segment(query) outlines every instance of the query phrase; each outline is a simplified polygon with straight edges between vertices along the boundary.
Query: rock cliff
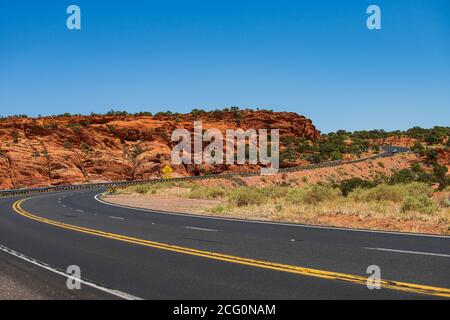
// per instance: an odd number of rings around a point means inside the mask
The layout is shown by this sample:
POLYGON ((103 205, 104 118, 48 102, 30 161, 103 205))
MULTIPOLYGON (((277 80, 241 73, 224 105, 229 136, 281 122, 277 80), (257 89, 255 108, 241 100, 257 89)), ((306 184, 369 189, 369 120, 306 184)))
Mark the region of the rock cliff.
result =
MULTIPOLYGON (((166 164, 170 164, 170 152, 175 143, 170 141, 172 131, 177 128, 192 130, 194 120, 203 121, 203 129, 216 128, 221 130, 238 128, 247 129, 280 129, 280 136, 305 137, 312 140, 319 139, 320 133, 308 119, 295 113, 245 110, 237 112, 225 111, 196 114, 186 114, 151 116, 86 116, 23 118, 13 117, 0 120, 0 189, 6 189, 80 183, 154 178, 161 176, 161 170, 166 164)), ((254 166, 237 166, 182 165, 174 167, 174 176, 249 170, 255 170, 254 166)))

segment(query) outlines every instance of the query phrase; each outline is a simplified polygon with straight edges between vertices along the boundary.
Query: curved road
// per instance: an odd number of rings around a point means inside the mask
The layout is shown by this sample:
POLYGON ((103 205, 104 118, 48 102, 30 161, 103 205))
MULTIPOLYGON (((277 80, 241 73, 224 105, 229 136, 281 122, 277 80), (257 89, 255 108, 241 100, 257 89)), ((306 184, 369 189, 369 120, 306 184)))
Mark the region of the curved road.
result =
POLYGON ((146 211, 109 205, 97 200, 95 196, 105 189, 69 191, 0 199, 0 232, 1 258, 7 248, 23 255, 33 266, 33 270, 61 292, 70 291, 65 288, 66 278, 54 272, 66 270, 69 265, 78 265, 88 286, 82 284, 83 290, 89 290, 83 298, 206 299, 420 299, 450 297, 450 238, 446 237, 348 230, 284 224, 258 223, 146 211), (366 270, 369 265, 379 265, 383 281, 381 290, 369 290, 365 284, 367 276, 366 270), (32 263, 30 258, 45 263, 47 269, 32 263))

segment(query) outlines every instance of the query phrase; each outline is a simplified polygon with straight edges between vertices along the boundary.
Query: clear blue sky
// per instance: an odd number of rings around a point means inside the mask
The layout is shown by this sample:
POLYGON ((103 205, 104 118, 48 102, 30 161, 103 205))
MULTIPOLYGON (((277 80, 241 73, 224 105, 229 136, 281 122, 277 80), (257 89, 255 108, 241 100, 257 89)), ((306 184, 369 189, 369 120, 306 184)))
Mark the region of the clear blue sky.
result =
POLYGON ((176 112, 186 112, 194 108, 212 109, 225 106, 260 107, 283 111, 293 111, 311 118, 319 129, 326 132, 342 128, 349 130, 382 128, 390 130, 419 126, 449 125, 450 113, 450 0, 342 0, 266 1, 262 0, 150 1, 95 0, 45 1, 0 0, 0 115, 24 113, 31 115, 44 114, 105 112, 112 108, 133 112, 170 110, 176 112), (369 31, 366 27, 366 9, 369 4, 378 4, 382 10, 382 31, 369 31), (69 31, 66 27, 66 7, 71 4, 80 5, 82 12, 82 31, 69 31))

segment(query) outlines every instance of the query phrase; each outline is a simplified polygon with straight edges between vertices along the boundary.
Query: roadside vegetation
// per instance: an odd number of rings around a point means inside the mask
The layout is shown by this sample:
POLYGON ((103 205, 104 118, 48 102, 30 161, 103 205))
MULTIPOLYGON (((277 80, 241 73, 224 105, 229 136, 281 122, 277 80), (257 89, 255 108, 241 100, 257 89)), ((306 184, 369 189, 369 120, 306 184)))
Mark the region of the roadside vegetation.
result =
POLYGON ((441 127, 437 126, 430 129, 416 127, 403 131, 398 130, 389 132, 382 130, 359 131, 349 132, 344 130, 340 130, 326 134, 322 134, 321 139, 316 141, 300 138, 284 137, 281 142, 284 147, 281 154, 281 159, 285 161, 293 161, 297 159, 304 159, 311 163, 318 163, 333 160, 342 160, 345 155, 349 155, 359 157, 364 153, 369 152, 376 153, 380 151, 381 141, 391 137, 417 139, 411 150, 432 161, 437 157, 436 147, 442 148, 447 151, 450 151, 450 127, 441 127))
POLYGON ((219 184, 213 187, 193 182, 173 182, 136 186, 117 190, 116 194, 133 194, 159 196, 163 195, 187 199, 215 200, 216 205, 197 209, 197 213, 263 220, 332 225, 419 232, 426 226, 426 231, 450 235, 450 196, 449 177, 445 176, 446 167, 437 167, 428 172, 418 164, 413 164, 411 168, 392 172, 391 176, 380 176, 372 180, 366 180, 355 178, 334 182, 323 182, 315 184, 305 184, 301 187, 294 187, 286 185, 246 186, 219 184))

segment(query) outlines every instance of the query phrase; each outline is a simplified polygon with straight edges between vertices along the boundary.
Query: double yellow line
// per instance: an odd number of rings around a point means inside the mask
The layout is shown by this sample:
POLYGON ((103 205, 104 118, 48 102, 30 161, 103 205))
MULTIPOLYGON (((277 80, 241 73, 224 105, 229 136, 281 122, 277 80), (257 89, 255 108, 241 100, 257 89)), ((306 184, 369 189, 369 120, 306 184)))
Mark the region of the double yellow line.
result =
MULTIPOLYGON (((363 285, 367 285, 367 278, 362 276, 333 272, 296 266, 264 261, 240 257, 219 253, 200 250, 178 246, 137 238, 76 226, 44 218, 34 215, 28 212, 21 207, 22 203, 30 198, 17 201, 13 204, 14 211, 27 218, 58 227, 75 231, 100 237, 112 239, 124 242, 131 243, 163 250, 196 256, 211 259, 255 267, 291 273, 304 276, 308 276, 326 279, 338 280, 363 285)), ((450 298, 450 289, 388 280, 381 280, 381 287, 384 289, 389 289, 414 293, 450 298)))

